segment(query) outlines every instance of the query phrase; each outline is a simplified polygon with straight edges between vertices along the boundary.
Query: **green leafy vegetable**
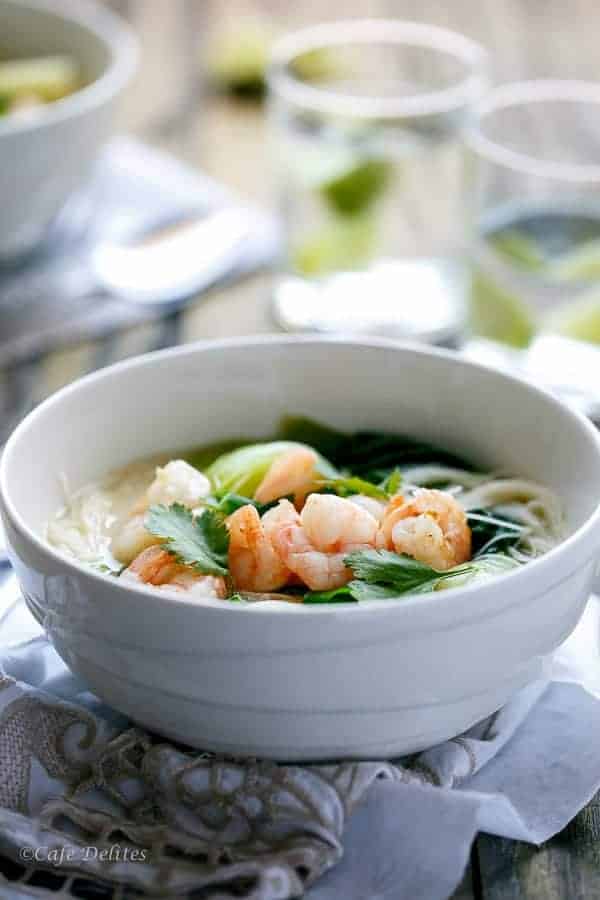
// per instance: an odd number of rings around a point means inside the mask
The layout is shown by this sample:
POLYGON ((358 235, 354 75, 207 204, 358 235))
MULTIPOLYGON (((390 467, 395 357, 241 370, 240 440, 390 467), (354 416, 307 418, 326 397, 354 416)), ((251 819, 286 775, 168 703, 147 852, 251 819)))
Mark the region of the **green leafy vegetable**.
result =
POLYGON ((355 578, 368 584, 386 586, 394 589, 395 595, 417 591, 428 585, 431 589, 442 581, 469 571, 469 563, 444 571, 439 571, 409 556, 382 550, 363 550, 349 554, 343 561, 353 571, 355 578))
POLYGON ((393 600, 402 595, 427 593, 465 583, 476 576, 496 576, 519 566, 517 561, 505 555, 491 554, 445 571, 438 571, 410 557, 389 552, 369 550, 352 553, 344 560, 357 577, 344 586, 328 591, 313 591, 304 595, 304 604, 322 604, 346 602, 369 602, 381 600, 393 600))
POLYGON ((472 552, 473 558, 478 558, 493 551, 495 553, 505 553, 509 548, 517 546, 526 530, 525 526, 498 513, 493 508, 469 510, 467 514, 467 520, 472 532, 472 552))
MULTIPOLYGON (((299 446, 298 442, 287 441, 283 440, 247 445, 217 458, 204 472, 211 482, 215 494, 219 499, 229 492, 252 497, 273 462, 286 452, 299 446)), ((317 473, 325 478, 334 478, 340 473, 320 454, 317 463, 317 473)))
POLYGON ((8 96, 0 94, 0 116, 6 114, 9 110, 10 104, 10 100, 8 96))
POLYGON ((351 591, 350 585, 346 585, 327 591, 312 591, 305 594, 303 601, 306 604, 325 604, 341 602, 355 602, 356 600, 351 591))
POLYGON ((280 421, 279 434, 282 440, 298 443, 306 443, 328 458, 334 459, 342 449, 348 438, 346 434, 309 418, 301 416, 286 416, 280 421))
POLYGON ((391 473, 382 480, 379 486, 386 494, 389 497, 393 497, 399 492, 403 479, 402 474, 398 468, 394 468, 391 473))
POLYGON ((365 550, 349 554, 344 561, 352 570, 356 578, 347 585, 350 594, 358 601, 392 599, 403 594, 425 593, 463 583, 478 575, 490 576, 500 574, 520 565, 517 561, 507 556, 499 554, 488 554, 447 570, 439 571, 408 556, 386 551, 365 550))
POLYGON ((228 573, 227 562, 229 538, 223 514, 213 509, 205 509, 199 516, 194 516, 188 508, 177 502, 169 506, 159 505, 151 507, 146 517, 145 526, 150 533, 164 540, 164 548, 183 564, 192 566, 204 574, 224 575, 228 573))
POLYGON ((284 498, 280 498, 263 504, 251 498, 231 492, 224 495, 220 500, 216 501, 214 508, 219 510, 226 516, 230 515, 243 506, 250 505, 254 506, 258 512, 260 516, 278 504, 280 499, 284 499, 293 500, 293 496, 289 495, 284 498))
POLYGON ((320 482, 320 486, 331 490, 338 495, 342 497, 346 497, 359 494, 377 499, 386 500, 389 496, 381 487, 357 476, 348 476, 329 479, 320 482))
POLYGON ((361 431, 351 434, 336 430, 303 417, 288 417, 281 422, 280 433, 284 439, 305 442, 327 457, 336 468, 349 474, 358 476, 377 485, 393 474, 395 470, 407 466, 426 464, 440 464, 473 470, 473 466, 457 455, 430 443, 405 436, 373 431, 361 431))

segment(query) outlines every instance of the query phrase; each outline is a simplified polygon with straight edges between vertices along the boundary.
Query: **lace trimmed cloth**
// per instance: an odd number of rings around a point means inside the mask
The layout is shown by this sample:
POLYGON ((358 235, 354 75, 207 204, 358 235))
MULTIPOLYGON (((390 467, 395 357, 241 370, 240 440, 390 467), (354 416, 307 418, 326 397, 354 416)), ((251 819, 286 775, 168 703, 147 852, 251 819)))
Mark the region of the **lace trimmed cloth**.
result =
MULTIPOLYGON (((600 785, 600 763, 594 750, 600 738, 599 701, 576 684, 533 684, 505 708, 458 738, 407 759, 290 766, 257 760, 238 760, 175 746, 136 728, 100 703, 66 668, 41 634, 0 654, 4 666, 0 681, 0 852, 17 866, 19 881, 11 886, 9 897, 139 896, 261 900, 286 900, 306 894, 311 900, 446 897, 460 880, 474 835, 480 829, 539 843, 563 827, 600 785), (32 886, 40 869, 64 878, 60 892, 32 886), (108 894, 77 894, 76 883, 83 878, 106 887, 108 894)), ((561 677, 582 681, 581 671, 575 676, 563 651, 561 677)), ((597 603, 588 615, 588 630, 599 622, 597 603)), ((582 668, 580 640, 575 652, 582 668)))

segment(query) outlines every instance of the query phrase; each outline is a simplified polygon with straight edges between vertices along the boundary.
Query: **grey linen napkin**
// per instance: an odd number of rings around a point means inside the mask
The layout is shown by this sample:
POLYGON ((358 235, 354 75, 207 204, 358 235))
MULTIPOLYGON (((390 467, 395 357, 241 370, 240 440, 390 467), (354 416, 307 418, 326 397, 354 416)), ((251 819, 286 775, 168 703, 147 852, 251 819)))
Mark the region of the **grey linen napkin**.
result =
MULTIPOLYGON (((94 283, 87 264, 91 251, 99 242, 190 216, 202 216, 236 202, 227 188, 170 156, 130 138, 115 138, 103 151, 85 191, 73 198, 57 219, 44 246, 24 264, 0 267, 0 368, 73 342, 93 339, 165 314, 163 309, 127 303, 101 291, 94 283)), ((233 279, 272 262, 279 247, 278 229, 272 217, 256 209, 256 227, 232 260, 231 269, 222 280, 233 279)))
POLYGON ((577 631, 561 649, 549 682, 532 684, 503 709, 463 735, 408 759, 285 766, 257 761, 242 761, 174 746, 136 728, 105 706, 67 669, 22 606, 12 575, 0 592, 0 628, 2 676, 0 683, 0 850, 22 867, 10 887, 11 897, 28 897, 25 881, 33 869, 45 868, 68 878, 57 896, 66 897, 78 877, 129 886, 145 895, 172 897, 205 891, 220 899, 286 900, 304 893, 312 900, 437 900, 449 896, 461 879, 474 835, 480 830, 539 844, 561 829, 594 794, 600 783, 600 764, 596 750, 600 736, 598 653, 599 602, 593 598, 577 631))

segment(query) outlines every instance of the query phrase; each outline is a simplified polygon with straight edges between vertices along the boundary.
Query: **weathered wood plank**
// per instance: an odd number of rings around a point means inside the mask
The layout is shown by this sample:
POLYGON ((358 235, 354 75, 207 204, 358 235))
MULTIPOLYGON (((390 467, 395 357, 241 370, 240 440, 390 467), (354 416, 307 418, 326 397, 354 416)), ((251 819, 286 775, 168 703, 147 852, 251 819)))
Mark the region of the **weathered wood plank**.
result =
POLYGON ((482 900, 598 900, 600 896, 600 793, 561 833, 538 849, 527 844, 481 836, 477 842, 477 848, 482 900))

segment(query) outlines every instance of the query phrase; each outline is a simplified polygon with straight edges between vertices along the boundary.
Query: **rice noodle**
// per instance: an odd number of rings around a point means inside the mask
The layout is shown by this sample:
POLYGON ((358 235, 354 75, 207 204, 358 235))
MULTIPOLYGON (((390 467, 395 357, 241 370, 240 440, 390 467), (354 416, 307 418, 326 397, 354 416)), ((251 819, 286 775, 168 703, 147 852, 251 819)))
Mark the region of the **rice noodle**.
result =
MULTIPOLYGON (((523 562, 550 550, 564 535, 564 524, 561 504, 556 495, 546 487, 528 479, 501 477, 477 474, 464 470, 430 467, 429 478, 433 474, 437 479, 446 475, 456 488, 456 498, 466 511, 493 507, 496 512, 524 526, 524 532, 517 548, 512 548, 508 553, 523 562)), ((410 472, 410 478, 414 480, 414 472, 410 472)))

